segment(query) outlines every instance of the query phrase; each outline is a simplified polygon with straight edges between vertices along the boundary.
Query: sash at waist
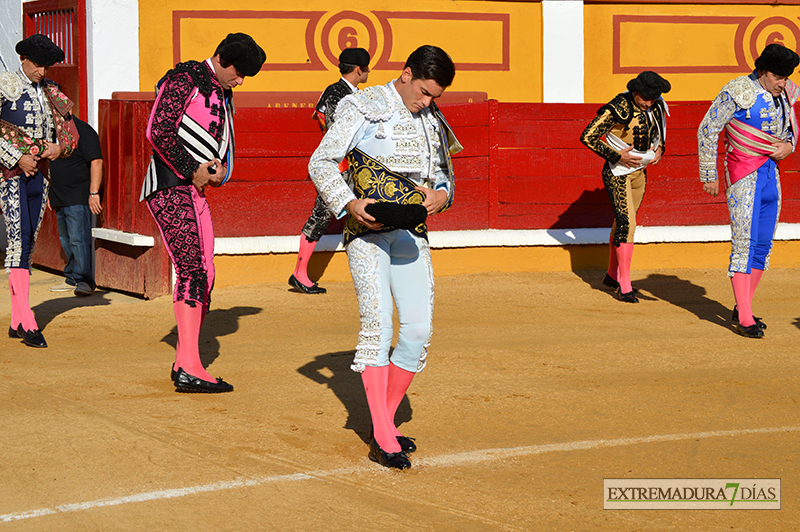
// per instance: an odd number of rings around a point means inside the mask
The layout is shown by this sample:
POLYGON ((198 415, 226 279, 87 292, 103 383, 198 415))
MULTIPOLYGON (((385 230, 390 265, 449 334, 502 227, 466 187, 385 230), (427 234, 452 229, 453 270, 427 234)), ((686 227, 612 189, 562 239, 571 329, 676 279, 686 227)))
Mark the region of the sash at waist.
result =
POLYGON ((729 147, 726 157, 726 163, 729 186, 755 171, 767 161, 770 155, 776 151, 775 143, 782 142, 782 139, 757 129, 736 119, 732 119, 725 127, 726 141, 729 147))
MULTIPOLYGON (((387 202, 403 204, 422 204, 425 199, 425 194, 415 189, 417 185, 410 179, 389 169, 357 148, 348 154, 349 167, 354 183, 353 191, 357 199, 371 198, 379 202, 387 202)), ((367 227, 348 214, 343 232, 343 244, 346 245, 354 239, 365 234, 392 231, 395 227, 385 226, 377 231, 367 227)), ((427 239, 427 225, 424 222, 409 232, 415 235, 427 239)))

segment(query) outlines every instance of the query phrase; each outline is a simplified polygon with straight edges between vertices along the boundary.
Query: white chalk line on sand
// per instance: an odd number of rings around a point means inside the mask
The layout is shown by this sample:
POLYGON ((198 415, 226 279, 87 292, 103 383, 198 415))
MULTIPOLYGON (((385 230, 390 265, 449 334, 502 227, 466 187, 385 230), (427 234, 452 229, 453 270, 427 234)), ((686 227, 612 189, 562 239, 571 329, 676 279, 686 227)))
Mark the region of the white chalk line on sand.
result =
MULTIPOLYGON (((488 462, 517 457, 556 452, 566 452, 643 444, 747 435, 769 434, 800 431, 800 426, 762 428, 661 435, 631 438, 590 440, 465 452, 415 460, 417 466, 439 467, 458 466, 470 463, 488 462)), ((104 507, 157 500, 161 500, 198 494, 284 482, 309 480, 347 475, 372 470, 364 466, 272 476, 241 480, 223 481, 191 487, 153 491, 120 497, 94 500, 23 512, 0 515, 0 522, 15 521, 56 514, 74 512, 104 507)))

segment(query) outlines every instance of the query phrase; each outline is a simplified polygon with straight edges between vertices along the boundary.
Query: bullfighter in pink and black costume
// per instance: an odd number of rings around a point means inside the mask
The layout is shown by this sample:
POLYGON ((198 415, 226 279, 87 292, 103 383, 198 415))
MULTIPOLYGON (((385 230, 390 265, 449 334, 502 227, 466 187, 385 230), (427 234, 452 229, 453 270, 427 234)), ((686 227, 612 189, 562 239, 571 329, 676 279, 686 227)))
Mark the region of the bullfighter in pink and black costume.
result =
POLYGON ((716 162, 719 132, 725 131, 726 150, 725 161, 726 193, 731 223, 732 245, 728 275, 731 279, 736 304, 733 311, 732 321, 738 333, 745 337, 762 338, 767 325, 752 315, 751 307, 753 296, 764 270, 768 269, 773 240, 780 212, 781 197, 779 163, 793 152, 797 142, 798 126, 793 106, 800 96, 800 88, 788 79, 800 62, 797 53, 779 44, 769 44, 755 62, 756 69, 749 75, 736 78, 725 85, 712 103, 698 130, 698 147, 700 176, 704 191, 716 197, 719 190, 716 162))
POLYGON ((204 368, 199 356, 198 341, 203 319, 208 311, 215 274, 213 259, 214 234, 210 210, 204 194, 206 185, 219 186, 227 181, 233 168, 234 150, 232 88, 243 83, 243 77, 257 75, 266 59, 265 53, 250 36, 242 33, 230 34, 220 43, 213 57, 203 62, 190 61, 176 65, 159 83, 157 96, 148 124, 146 136, 153 148, 153 155, 141 193, 159 228, 175 269, 177 278, 174 290, 174 309, 178 330, 176 358, 171 375, 177 391, 215 393, 232 391, 233 387, 221 379, 215 379, 204 368))

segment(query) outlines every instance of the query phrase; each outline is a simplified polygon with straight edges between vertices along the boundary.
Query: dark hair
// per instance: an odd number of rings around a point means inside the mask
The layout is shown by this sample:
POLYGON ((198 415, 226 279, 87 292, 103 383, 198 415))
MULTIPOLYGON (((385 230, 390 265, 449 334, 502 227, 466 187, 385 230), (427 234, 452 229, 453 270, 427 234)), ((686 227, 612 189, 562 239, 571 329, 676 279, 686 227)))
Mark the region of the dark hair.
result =
POLYGON ((338 66, 340 73, 344 75, 353 72, 358 65, 345 63, 339 63, 339 66, 338 66))
POLYGON ((449 55, 442 49, 438 47, 430 45, 424 45, 415 50, 408 58, 403 69, 410 68, 412 73, 412 79, 420 79, 425 80, 432 79, 443 88, 447 88, 451 85, 455 75, 455 67, 453 62, 449 55))

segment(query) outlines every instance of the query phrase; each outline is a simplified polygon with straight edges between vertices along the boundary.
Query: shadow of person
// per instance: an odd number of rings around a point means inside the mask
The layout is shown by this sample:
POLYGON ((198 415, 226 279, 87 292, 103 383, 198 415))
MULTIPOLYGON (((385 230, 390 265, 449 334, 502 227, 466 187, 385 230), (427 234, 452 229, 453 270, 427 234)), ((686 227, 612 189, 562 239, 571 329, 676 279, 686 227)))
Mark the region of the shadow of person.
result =
MULTIPOLYGON (((219 337, 235 333, 239 327, 239 317, 259 314, 263 309, 256 307, 233 307, 229 309, 212 309, 206 316, 199 337, 199 351, 201 362, 205 368, 212 364, 219 355, 220 348, 219 337)), ((175 348, 177 343, 178 336, 177 325, 160 340, 175 348)))
POLYGON ((56 297, 42 302, 32 307, 37 324, 41 330, 45 330, 48 324, 57 316, 79 307, 105 306, 112 304, 105 291, 96 290, 90 297, 56 297))
POLYGON ((710 299, 706 296, 706 289, 687 280, 681 279, 675 275, 655 274, 650 274, 647 278, 640 280, 635 283, 640 290, 645 291, 660 299, 682 308, 694 314, 700 319, 727 328, 731 326, 729 320, 733 311, 717 301, 710 299))
MULTIPOLYGON (((368 445, 371 426, 371 417, 362 381, 360 375, 350 369, 354 355, 354 351, 342 351, 317 356, 314 360, 296 370, 302 375, 317 383, 326 385, 343 405, 348 412, 348 416, 343 428, 352 430, 368 445)), ((398 408, 395 418, 395 422, 398 426, 412 419, 412 410, 407 394, 398 408)))
POLYGON ((796 318, 795 317, 794 324, 798 329, 800 329, 800 317, 796 318))

